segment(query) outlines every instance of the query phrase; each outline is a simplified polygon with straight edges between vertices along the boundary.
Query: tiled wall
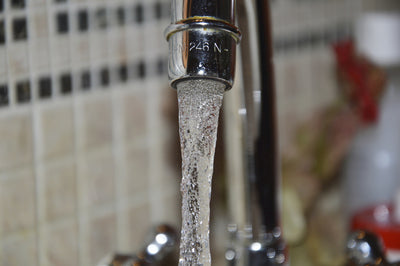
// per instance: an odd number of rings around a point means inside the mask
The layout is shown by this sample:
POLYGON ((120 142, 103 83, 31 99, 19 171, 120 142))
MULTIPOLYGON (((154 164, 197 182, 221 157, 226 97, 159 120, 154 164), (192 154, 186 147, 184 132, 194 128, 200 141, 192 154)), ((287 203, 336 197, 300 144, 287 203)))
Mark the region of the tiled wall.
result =
POLYGON ((161 222, 179 223, 178 188, 179 174, 166 158, 175 128, 168 120, 164 111, 175 98, 168 86, 166 72, 167 44, 163 36, 163 30, 169 23, 169 0, 0 0, 0 253, 0 265, 50 265, 92 265, 112 251, 133 252, 143 245, 144 238, 151 226, 161 222))

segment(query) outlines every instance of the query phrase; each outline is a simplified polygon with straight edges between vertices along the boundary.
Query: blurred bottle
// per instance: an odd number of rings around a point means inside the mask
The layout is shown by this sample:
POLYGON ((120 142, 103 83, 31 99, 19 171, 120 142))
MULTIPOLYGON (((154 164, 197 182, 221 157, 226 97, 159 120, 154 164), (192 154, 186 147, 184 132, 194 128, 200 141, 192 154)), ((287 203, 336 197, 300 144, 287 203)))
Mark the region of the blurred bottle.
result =
MULTIPOLYGON (((385 238, 382 232, 386 230, 393 230, 387 235, 393 235, 395 231, 400 233, 400 221, 395 219, 393 214, 396 192, 400 187, 400 14, 390 13, 392 14, 375 13, 363 15, 357 22, 355 31, 357 50, 378 65, 383 68, 386 74, 387 80, 383 96, 380 101, 380 105, 377 121, 362 129, 354 140, 347 157, 343 171, 344 207, 354 230, 360 227, 369 227, 360 229, 369 229, 382 237, 385 243, 385 238)), ((397 239, 392 247, 400 247, 400 239, 397 239)))
POLYGON ((351 215, 355 211, 373 204, 391 201, 400 185, 400 83, 398 77, 400 77, 399 71, 396 78, 388 78, 388 84, 381 100, 379 116, 377 122, 367 126, 359 132, 351 146, 345 165, 344 172, 344 180, 345 205, 347 213, 351 215))

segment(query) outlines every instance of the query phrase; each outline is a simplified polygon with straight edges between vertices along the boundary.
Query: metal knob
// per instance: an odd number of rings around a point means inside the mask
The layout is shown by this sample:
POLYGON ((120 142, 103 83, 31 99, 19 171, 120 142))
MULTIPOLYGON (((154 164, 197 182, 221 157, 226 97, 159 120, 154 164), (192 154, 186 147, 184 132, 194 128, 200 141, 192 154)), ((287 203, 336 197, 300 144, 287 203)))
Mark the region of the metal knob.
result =
POLYGON ((366 265, 371 266, 399 266, 400 262, 390 263, 387 261, 383 252, 383 245, 380 239, 374 234, 370 232, 361 230, 352 233, 348 239, 347 243, 346 252, 347 257, 349 266, 362 266, 366 265))
POLYGON ((286 245, 281 236, 281 232, 279 228, 277 228, 274 231, 265 233, 264 236, 260 242, 253 242, 248 246, 249 266, 284 266, 288 265, 288 258, 287 249, 286 245))
POLYGON ((152 239, 139 253, 135 254, 116 254, 107 257, 102 260, 97 266, 146 266, 159 265, 175 248, 177 243, 178 235, 174 228, 168 225, 163 224, 156 227, 153 231, 153 236, 150 238, 152 239))

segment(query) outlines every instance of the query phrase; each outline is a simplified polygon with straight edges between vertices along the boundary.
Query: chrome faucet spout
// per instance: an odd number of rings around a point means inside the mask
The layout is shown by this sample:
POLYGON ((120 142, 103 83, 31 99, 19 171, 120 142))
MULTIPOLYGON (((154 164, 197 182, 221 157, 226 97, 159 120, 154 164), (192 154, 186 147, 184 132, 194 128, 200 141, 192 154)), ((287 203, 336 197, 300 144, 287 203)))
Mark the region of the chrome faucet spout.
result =
POLYGON ((169 75, 172 87, 176 88, 176 83, 188 79, 213 79, 226 84, 226 91, 232 87, 235 71, 236 45, 240 40, 240 33, 238 29, 235 25, 235 0, 172 0, 172 23, 167 29, 165 34, 169 44, 169 75))
POLYGON ((260 204, 262 211, 262 219, 267 231, 273 231, 280 223, 277 191, 279 191, 279 164, 277 147, 276 116, 276 100, 274 78, 274 69, 272 63, 272 48, 269 1, 259 0, 256 7, 258 23, 258 32, 259 46, 263 49, 258 49, 260 61, 259 62, 261 75, 260 76, 260 102, 260 111, 258 136, 256 141, 255 160, 256 175, 257 177, 256 181, 258 190, 260 204))
MULTIPOLYGON (((242 64, 242 78, 245 84, 244 88, 246 116, 245 131, 246 172, 245 177, 248 188, 247 203, 247 222, 252 225, 252 240, 244 249, 247 254, 245 266, 286 265, 287 261, 286 248, 281 236, 278 199, 279 183, 279 174, 275 117, 275 95, 273 75, 269 4, 269 0, 237 0, 240 7, 237 20, 244 31, 243 42, 241 46, 242 64), (254 102, 254 92, 261 96, 259 104, 254 102), (257 81, 248 77, 253 77, 255 73, 260 77, 257 81), (246 9, 252 10, 246 13, 246 9)), ((172 87, 176 88, 177 83, 189 79, 212 79, 225 84, 225 90, 229 90, 233 84, 236 60, 236 46, 241 39, 241 33, 235 25, 236 19, 236 0, 172 0, 172 21, 165 34, 169 44, 169 76, 172 87)))

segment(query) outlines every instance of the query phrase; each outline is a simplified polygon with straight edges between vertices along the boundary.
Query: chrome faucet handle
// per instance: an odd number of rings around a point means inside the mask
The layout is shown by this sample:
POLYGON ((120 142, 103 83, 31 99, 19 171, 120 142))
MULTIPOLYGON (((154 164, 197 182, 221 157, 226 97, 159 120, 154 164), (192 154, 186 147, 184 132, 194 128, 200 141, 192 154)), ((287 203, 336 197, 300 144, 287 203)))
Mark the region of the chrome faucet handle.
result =
POLYGON ((277 228, 271 232, 263 233, 263 237, 258 241, 251 242, 248 246, 248 254, 249 266, 284 266, 288 265, 288 257, 286 243, 283 241, 280 228, 277 228))
POLYGON ((229 225, 228 228, 231 243, 225 252, 225 258, 228 266, 237 266, 241 265, 252 266, 288 266, 288 254, 285 242, 283 241, 280 228, 275 228, 275 230, 268 232, 263 231, 260 235, 255 236, 251 226, 246 226, 243 230, 239 231, 237 226, 229 225))
POLYGON ((148 262, 153 263, 161 260, 165 257, 171 252, 172 252, 178 241, 178 235, 175 229, 168 225, 160 225, 155 228, 154 233, 154 237, 152 241, 138 254, 138 256, 148 262))
POLYGON ((400 262, 396 262, 392 263, 388 262, 383 252, 383 246, 381 241, 376 235, 372 233, 367 231, 360 230, 352 233, 347 240, 346 253, 348 261, 348 266, 362 266, 366 265, 371 266, 400 266, 400 262))

